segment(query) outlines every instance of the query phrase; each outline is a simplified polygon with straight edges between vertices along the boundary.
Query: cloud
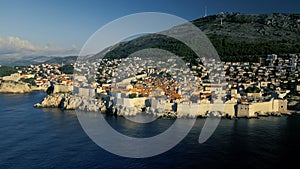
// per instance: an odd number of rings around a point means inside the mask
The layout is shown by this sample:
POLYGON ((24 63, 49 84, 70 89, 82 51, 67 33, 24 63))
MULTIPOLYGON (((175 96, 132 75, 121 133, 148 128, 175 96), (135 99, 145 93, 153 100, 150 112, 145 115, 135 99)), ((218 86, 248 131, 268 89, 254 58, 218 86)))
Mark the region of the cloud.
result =
POLYGON ((78 47, 75 45, 73 45, 69 48, 64 48, 58 47, 54 45, 48 44, 45 46, 37 46, 33 45, 30 41, 22 39, 18 37, 10 37, 4 38, 0 37, 0 58, 4 59, 8 59, 12 57, 18 58, 28 56, 59 56, 74 55, 78 55, 79 51, 78 47))

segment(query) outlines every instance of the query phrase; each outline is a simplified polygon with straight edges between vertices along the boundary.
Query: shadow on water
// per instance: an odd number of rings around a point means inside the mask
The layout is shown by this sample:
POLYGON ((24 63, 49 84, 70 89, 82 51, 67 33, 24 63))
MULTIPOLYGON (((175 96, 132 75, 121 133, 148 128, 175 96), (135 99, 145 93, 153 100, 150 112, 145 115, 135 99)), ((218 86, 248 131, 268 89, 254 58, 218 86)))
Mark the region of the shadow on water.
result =
POLYGON ((65 110, 58 108, 39 108, 45 113, 51 113, 55 115, 67 114, 73 116, 73 115, 76 116, 76 112, 73 110, 65 110))

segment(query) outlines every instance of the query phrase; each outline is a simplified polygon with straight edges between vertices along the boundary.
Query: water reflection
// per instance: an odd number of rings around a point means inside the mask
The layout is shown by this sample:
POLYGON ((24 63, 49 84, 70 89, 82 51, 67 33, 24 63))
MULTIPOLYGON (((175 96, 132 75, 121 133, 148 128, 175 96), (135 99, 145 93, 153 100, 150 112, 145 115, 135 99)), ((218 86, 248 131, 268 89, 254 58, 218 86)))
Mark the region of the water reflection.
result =
POLYGON ((88 117, 97 120, 99 120, 101 115, 102 116, 110 126, 117 131, 125 135, 132 137, 149 137, 154 136, 163 132, 169 128, 175 121, 176 120, 170 119, 156 119, 156 120, 149 123, 138 123, 127 119, 127 118, 120 116, 114 116, 103 114, 99 112, 78 112, 78 113, 87 115, 88 117))

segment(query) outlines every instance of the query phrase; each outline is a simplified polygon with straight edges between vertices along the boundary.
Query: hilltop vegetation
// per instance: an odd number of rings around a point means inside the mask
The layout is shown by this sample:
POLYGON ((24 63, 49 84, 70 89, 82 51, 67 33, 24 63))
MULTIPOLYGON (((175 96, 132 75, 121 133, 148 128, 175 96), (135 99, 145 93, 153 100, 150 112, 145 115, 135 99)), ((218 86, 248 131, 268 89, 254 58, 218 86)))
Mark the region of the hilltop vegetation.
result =
POLYGON ((126 57, 135 52, 143 49, 154 48, 159 48, 176 54, 179 56, 192 56, 192 58, 196 57, 196 54, 189 48, 183 43, 173 38, 165 36, 165 35, 154 34, 150 34, 138 38, 134 40, 126 42, 124 42, 120 44, 112 50, 106 53, 105 57, 108 58, 122 58, 126 57))
POLYGON ((66 64, 68 65, 64 65, 58 69, 63 73, 68 74, 73 74, 74 70, 74 66, 70 64, 66 64))
POLYGON ((248 59, 253 56, 252 60, 256 60, 261 56, 272 53, 282 54, 289 53, 300 53, 300 14, 274 14, 250 15, 235 13, 229 13, 225 14, 220 14, 198 19, 192 22, 197 26, 203 30, 209 38, 223 60, 233 60, 237 59, 243 60, 240 56, 247 56, 248 59))
MULTIPOLYGON (((211 41, 223 61, 243 61, 258 62, 260 56, 265 56, 272 53, 280 54, 291 53, 300 53, 300 14, 256 14, 251 15, 235 13, 221 13, 221 14, 209 16, 195 20, 192 23, 201 29, 211 41)), ((106 53, 105 58, 119 58, 126 57, 130 54, 136 51, 147 48, 158 48, 167 50, 180 56, 184 56, 186 60, 189 60, 196 57, 195 53, 182 43, 174 39, 155 34, 146 35, 127 42, 123 42, 113 47, 113 49, 106 53)))

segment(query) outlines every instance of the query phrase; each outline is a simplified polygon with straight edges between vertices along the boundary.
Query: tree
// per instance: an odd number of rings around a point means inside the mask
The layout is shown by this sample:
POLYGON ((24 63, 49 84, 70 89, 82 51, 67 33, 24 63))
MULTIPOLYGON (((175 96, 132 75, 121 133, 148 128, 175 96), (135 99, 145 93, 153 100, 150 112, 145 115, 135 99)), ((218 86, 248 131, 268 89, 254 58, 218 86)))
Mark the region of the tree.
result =
POLYGON ((65 65, 59 68, 60 71, 66 74, 73 74, 74 70, 74 69, 73 65, 68 64, 66 65, 65 65))
POLYGON ((248 93, 259 93, 260 92, 260 88, 259 88, 256 86, 251 86, 247 88, 246 91, 248 93))
POLYGON ((21 78, 20 80, 26 83, 28 83, 35 86, 36 85, 35 80, 35 78, 28 78, 24 79, 26 78, 21 78))
POLYGON ((129 98, 136 98, 137 96, 137 94, 135 93, 131 93, 130 95, 129 93, 129 98))
POLYGON ((8 76, 14 73, 17 73, 17 70, 11 67, 5 66, 1 66, 0 69, 0 77, 7 76, 8 76))

